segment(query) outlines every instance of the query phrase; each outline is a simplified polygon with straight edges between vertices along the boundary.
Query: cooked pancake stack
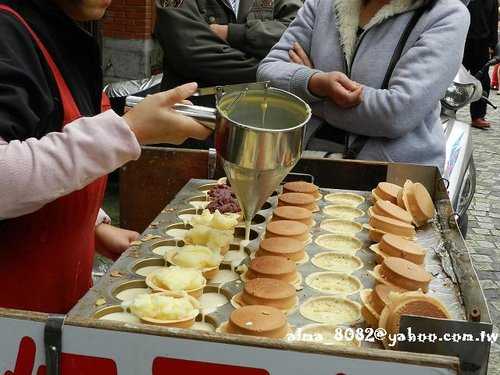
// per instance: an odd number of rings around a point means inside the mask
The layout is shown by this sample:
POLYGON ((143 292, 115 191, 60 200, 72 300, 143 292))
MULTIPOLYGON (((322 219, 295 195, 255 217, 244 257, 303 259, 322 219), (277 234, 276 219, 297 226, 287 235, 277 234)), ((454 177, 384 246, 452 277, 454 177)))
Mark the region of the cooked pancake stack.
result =
MULTIPOLYGON (((368 271, 375 279, 375 287, 364 291, 361 295, 363 302, 361 313, 366 322, 373 328, 385 328, 391 333, 398 333, 401 314, 405 314, 444 318, 450 318, 450 314, 440 301, 424 294, 428 292, 432 276, 425 268, 425 249, 414 241, 417 229, 426 225, 435 215, 435 208, 429 193, 421 183, 417 183, 407 180, 403 187, 387 182, 380 182, 372 192, 372 200, 373 206, 369 208, 370 222, 366 227, 369 231, 369 239, 374 243, 369 247, 375 254, 375 260, 377 264, 372 271, 368 271)), ((383 344, 388 347, 387 342, 383 344)))

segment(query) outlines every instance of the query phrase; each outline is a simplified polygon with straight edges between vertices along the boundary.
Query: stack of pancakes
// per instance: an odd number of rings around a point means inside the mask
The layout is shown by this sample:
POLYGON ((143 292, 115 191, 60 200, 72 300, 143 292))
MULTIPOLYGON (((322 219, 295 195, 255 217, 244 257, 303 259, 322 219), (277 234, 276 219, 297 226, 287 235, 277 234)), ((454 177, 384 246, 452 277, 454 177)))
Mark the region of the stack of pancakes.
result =
MULTIPOLYGON (((370 224, 366 226, 369 230, 369 239, 374 243, 369 247, 375 254, 376 265, 373 270, 368 272, 375 278, 375 288, 366 290, 362 295, 363 305, 361 311, 363 318, 373 328, 381 327, 394 334, 399 331, 399 323, 401 315, 405 314, 441 318, 450 318, 450 314, 440 301, 435 298, 426 295, 432 278, 431 274, 425 270, 425 258, 426 250, 414 241, 417 229, 427 224, 435 216, 435 208, 429 193, 421 183, 414 183, 408 180, 401 186, 387 182, 380 182, 372 192, 372 200, 373 206, 369 208, 370 224)), ((386 347, 388 342, 383 342, 386 347)))
POLYGON ((309 229, 313 224, 313 212, 319 210, 316 201, 321 196, 316 185, 302 181, 297 181, 283 185, 283 191, 278 197, 278 202, 269 221, 266 226, 264 235, 254 258, 249 261, 247 270, 242 277, 244 284, 243 291, 234 297, 232 303, 236 308, 231 314, 224 330, 230 333, 278 338, 283 338, 290 330, 287 320, 286 314, 297 306, 297 292, 295 286, 302 280, 296 266, 306 258, 305 245, 310 239, 309 229))

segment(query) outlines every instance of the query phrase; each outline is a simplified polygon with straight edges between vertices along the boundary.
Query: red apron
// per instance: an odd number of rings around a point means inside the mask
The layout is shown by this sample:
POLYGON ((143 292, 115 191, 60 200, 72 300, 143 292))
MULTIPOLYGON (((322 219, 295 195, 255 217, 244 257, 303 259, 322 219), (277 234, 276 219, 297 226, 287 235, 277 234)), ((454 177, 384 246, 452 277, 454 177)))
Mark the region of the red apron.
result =
MULTIPOLYGON (((4 307, 51 313, 67 313, 88 290, 92 283, 91 274, 94 256, 94 228, 97 215, 105 191, 106 177, 102 177, 80 190, 55 200, 33 213, 10 219, 0 221, 0 307, 4 307)), ((8 11, 17 17, 27 28, 43 53, 54 75, 61 97, 64 114, 63 126, 81 116, 72 96, 60 72, 46 49, 30 27, 17 12, 6 6, 0 6, 0 10, 8 11)))

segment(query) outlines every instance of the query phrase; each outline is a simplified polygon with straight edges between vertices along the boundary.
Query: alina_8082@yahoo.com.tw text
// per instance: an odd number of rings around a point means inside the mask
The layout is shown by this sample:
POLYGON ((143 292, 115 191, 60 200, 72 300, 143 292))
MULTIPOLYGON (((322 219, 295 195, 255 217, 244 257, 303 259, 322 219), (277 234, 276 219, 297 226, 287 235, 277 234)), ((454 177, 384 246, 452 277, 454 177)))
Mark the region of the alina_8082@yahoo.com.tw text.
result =
MULTIPOLYGON (((378 341, 387 340, 387 344, 390 348, 396 346, 398 342, 418 342, 422 343, 449 342, 457 343, 464 342, 488 342, 493 343, 497 341, 499 334, 480 331, 478 336, 470 333, 443 333, 441 336, 435 333, 414 333, 411 327, 407 328, 406 332, 402 332, 394 334, 389 333, 383 328, 374 329, 369 327, 367 328, 344 328, 336 327, 333 333, 333 341, 345 342, 356 341, 363 342, 363 341, 372 343, 378 341)), ((290 341, 303 341, 324 342, 325 338, 323 334, 319 333, 304 333, 299 330, 294 333, 288 335, 287 338, 290 341)))

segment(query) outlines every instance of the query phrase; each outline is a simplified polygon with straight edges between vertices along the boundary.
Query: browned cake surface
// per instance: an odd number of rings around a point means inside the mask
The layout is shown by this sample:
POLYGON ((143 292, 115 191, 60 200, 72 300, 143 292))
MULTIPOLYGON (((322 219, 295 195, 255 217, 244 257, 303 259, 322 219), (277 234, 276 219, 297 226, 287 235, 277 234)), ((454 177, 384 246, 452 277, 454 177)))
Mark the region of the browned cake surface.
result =
POLYGON ((412 225, 402 221, 378 215, 373 215, 370 220, 370 224, 372 227, 384 232, 411 238, 415 235, 415 229, 412 225))
POLYGON ((402 315, 411 315, 445 319, 448 318, 447 314, 440 305, 433 303, 429 300, 417 298, 402 301, 391 308, 391 312, 387 318, 385 325, 385 329, 390 333, 395 333, 399 332, 400 320, 402 315))
POLYGON ((372 291, 368 297, 368 301, 375 311, 380 314, 384 307, 389 304, 389 300, 388 296, 392 289, 388 286, 383 284, 377 284, 372 291))
POLYGON ((275 274, 281 274, 288 273, 296 271, 296 264, 292 261, 283 257, 275 256, 264 256, 260 257, 256 257, 250 260, 248 264, 248 268, 253 271, 262 274, 272 275, 275 274))
POLYGON ((311 211, 305 208, 297 206, 279 206, 274 209, 272 219, 273 221, 278 220, 292 220, 301 222, 307 225, 312 224, 312 216, 313 216, 311 211))
POLYGON ((300 240, 304 240, 307 236, 308 226, 300 222, 289 220, 276 220, 268 223, 266 227, 266 238, 275 237, 292 237, 296 238, 300 240))
POLYGON ((396 203, 397 201, 397 196, 400 190, 402 190, 402 187, 398 185, 392 183, 386 182, 380 182, 375 190, 376 193, 378 197, 379 197, 383 200, 387 200, 393 202, 391 203, 396 203))
POLYGON ((411 224, 413 217, 409 212, 395 204, 389 201, 382 200, 378 200, 373 206, 373 212, 374 214, 388 217, 402 221, 407 222, 405 223, 411 224))
POLYGON ((247 281, 244 286, 244 293, 260 298, 272 300, 277 299, 283 299, 292 297, 295 298, 296 294, 295 288, 289 284, 283 281, 275 279, 267 278, 259 278, 247 281))
POLYGON ((303 193, 283 193, 278 196, 278 206, 297 206, 312 210, 316 207, 316 200, 313 196, 303 193))
POLYGON ((408 240, 396 235, 388 234, 383 235, 379 244, 379 249, 389 256, 393 256, 403 258, 411 261, 418 264, 423 264, 425 255, 425 249, 415 242, 408 240))
POLYGON ((284 237, 275 237, 271 238, 265 239, 260 242, 259 247, 264 250, 269 252, 284 253, 289 253, 289 252, 293 253, 305 250, 304 249, 304 244, 300 241, 292 238, 284 237))
POLYGON ((401 258, 393 257, 388 257, 381 263, 380 272, 381 276, 386 280, 397 285, 406 290, 418 290, 419 288, 426 293, 432 276, 421 266, 401 258))
POLYGON ((318 193, 318 186, 312 183, 310 183, 303 181, 292 181, 294 182, 289 182, 284 184, 283 187, 283 191, 284 193, 291 192, 295 192, 309 194, 313 195, 318 193))
POLYGON ((285 314, 278 309, 270 306, 258 305, 249 305, 233 310, 230 316, 227 330, 231 333, 246 334, 251 335, 271 337, 284 337, 287 332, 287 319, 285 314))

